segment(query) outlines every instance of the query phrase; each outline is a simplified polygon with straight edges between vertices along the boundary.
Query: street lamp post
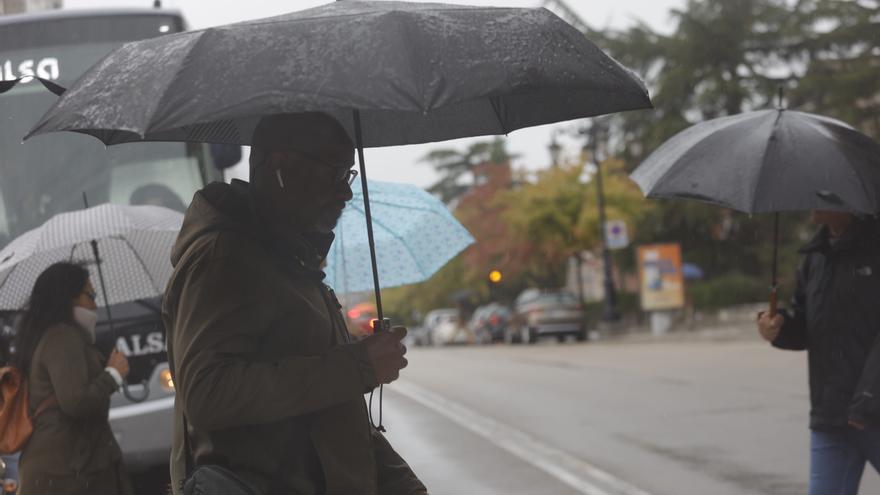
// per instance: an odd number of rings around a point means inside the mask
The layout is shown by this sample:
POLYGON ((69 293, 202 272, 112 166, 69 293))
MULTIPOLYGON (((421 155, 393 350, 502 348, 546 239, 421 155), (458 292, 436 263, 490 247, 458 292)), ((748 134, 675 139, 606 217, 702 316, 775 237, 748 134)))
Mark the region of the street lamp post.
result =
POLYGON ((558 142, 556 136, 559 130, 554 130, 551 136, 551 142, 548 146, 548 150, 550 154, 551 158, 551 167, 558 167, 561 150, 561 146, 558 142))
POLYGON ((605 203, 601 165, 598 156, 598 149, 599 129, 595 123, 591 127, 589 133, 592 158, 596 168, 595 179, 597 189, 600 231, 602 243, 602 251, 604 278, 604 299, 602 320, 606 322, 613 322, 620 320, 620 314, 617 307, 617 297, 612 272, 611 254, 608 245, 606 227, 605 203))

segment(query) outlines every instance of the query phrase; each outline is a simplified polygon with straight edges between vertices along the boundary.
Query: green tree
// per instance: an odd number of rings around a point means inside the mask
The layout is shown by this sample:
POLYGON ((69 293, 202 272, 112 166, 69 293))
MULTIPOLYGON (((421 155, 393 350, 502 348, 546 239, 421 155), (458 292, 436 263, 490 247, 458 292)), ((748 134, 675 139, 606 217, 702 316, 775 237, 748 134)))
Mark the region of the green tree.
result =
POLYGON ((670 11, 676 23, 676 30, 670 35, 660 34, 643 23, 623 31, 609 30, 591 33, 616 58, 642 76, 650 90, 655 111, 621 113, 615 120, 617 154, 625 159, 632 169, 654 149, 680 130, 700 121, 771 105, 778 87, 790 79, 789 61, 783 48, 791 30, 790 11, 784 0, 688 0, 684 8, 670 11))
POLYGON ((439 180, 428 188, 428 191, 440 197, 442 201, 448 204, 452 202, 470 189, 473 184, 471 175, 474 167, 483 163, 504 164, 516 157, 507 151, 505 138, 496 137, 488 141, 478 141, 471 144, 463 151, 452 148, 442 148, 433 150, 426 154, 421 160, 433 166, 440 176, 439 180))
POLYGON ((800 0, 797 4, 797 14, 793 18, 803 36, 794 42, 790 48, 790 56, 796 59, 804 69, 792 93, 790 101, 792 107, 838 118, 880 140, 880 0, 800 0))
MULTIPOLYGON (((541 172, 536 181, 504 194, 500 199, 507 207, 506 219, 512 233, 518 241, 530 245, 534 255, 530 260, 529 269, 538 285, 557 286, 564 284, 566 259, 578 252, 596 248, 601 244, 596 188, 584 158, 579 163, 565 165, 541 172)), ((607 219, 621 219, 632 225, 644 215, 649 205, 643 198, 638 189, 628 178, 622 160, 610 159, 603 163, 607 219)))

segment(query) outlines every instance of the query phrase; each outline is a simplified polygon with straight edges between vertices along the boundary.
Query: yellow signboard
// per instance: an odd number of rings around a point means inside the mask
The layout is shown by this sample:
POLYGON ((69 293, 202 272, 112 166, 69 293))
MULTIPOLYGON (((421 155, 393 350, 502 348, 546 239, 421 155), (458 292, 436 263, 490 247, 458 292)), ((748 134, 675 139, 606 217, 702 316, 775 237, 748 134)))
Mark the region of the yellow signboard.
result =
POLYGON ((640 281, 641 304, 644 311, 651 311, 683 308, 684 304, 684 286, 682 273, 681 252, 680 245, 675 243, 661 244, 643 245, 638 248, 638 262, 640 281))

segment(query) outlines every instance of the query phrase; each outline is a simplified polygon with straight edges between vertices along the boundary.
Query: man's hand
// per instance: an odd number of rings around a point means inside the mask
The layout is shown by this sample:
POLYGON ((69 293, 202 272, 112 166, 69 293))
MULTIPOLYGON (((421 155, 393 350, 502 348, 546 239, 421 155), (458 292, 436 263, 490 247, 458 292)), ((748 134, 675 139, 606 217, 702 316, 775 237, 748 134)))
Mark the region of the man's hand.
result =
POLYGON ((866 427, 865 423, 861 421, 851 418, 848 421, 849 426, 858 430, 864 430, 866 427))
POLYGON ((389 331, 379 332, 366 338, 362 342, 372 363, 377 381, 381 384, 389 384, 398 378, 400 370, 407 366, 408 362, 404 356, 407 348, 401 342, 407 333, 406 327, 396 326, 389 331))
POLYGON ((784 317, 778 313, 773 317, 771 318, 767 312, 760 312, 757 323, 760 335, 768 342, 773 342, 778 336, 784 321, 784 317))

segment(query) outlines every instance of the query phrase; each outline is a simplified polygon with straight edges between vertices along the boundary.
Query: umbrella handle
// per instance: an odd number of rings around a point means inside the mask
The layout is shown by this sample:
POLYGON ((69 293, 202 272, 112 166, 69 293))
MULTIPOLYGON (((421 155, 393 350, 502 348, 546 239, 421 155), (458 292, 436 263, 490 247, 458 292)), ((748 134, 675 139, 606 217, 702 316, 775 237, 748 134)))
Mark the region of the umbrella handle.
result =
POLYGON ((139 397, 133 395, 128 387, 128 384, 124 382, 123 385, 123 394, 128 400, 132 402, 139 403, 146 401, 150 394, 149 384, 148 380, 144 380, 141 384, 143 387, 143 394, 139 397))
POLYGON ((769 302, 769 310, 768 315, 772 318, 776 316, 778 307, 777 300, 778 295, 777 292, 777 286, 771 287, 769 302))

